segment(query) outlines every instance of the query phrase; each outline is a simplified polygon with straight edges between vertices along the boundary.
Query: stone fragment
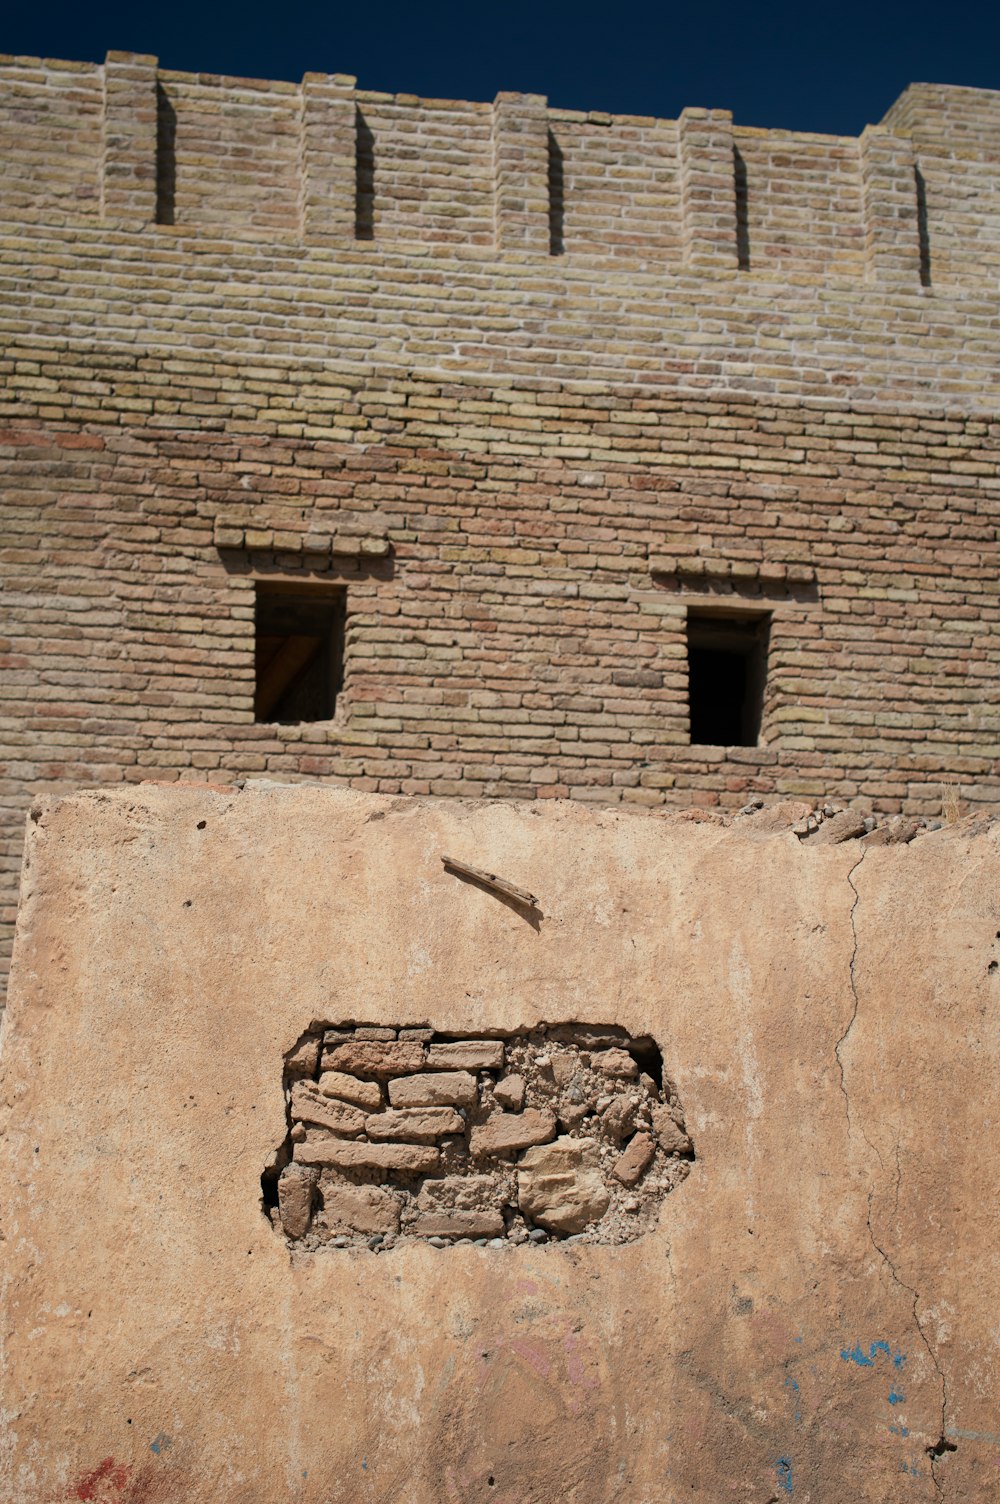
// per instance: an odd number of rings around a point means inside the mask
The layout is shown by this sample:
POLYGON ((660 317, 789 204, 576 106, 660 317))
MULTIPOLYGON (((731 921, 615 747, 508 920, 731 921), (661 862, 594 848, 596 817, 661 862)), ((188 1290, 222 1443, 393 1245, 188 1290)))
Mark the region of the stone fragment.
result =
POLYGON ((551 1059, 551 1067, 553 1076, 557 1085, 561 1088, 569 1084, 579 1068, 579 1063, 576 1057, 556 1052, 551 1059))
POLYGON ((612 1078, 633 1079, 639 1075, 638 1063, 625 1049, 612 1048, 593 1054, 591 1066, 599 1072, 612 1078))
POLYGON ((523 1077, 516 1075, 511 1075, 504 1078, 496 1084, 493 1095, 496 1101, 501 1107, 518 1113, 523 1107, 525 1099, 526 1085, 523 1077))
POLYGON ((319 1166, 330 1166, 342 1169, 381 1169, 413 1174, 426 1174, 436 1169, 440 1160, 437 1148, 401 1143, 369 1143, 362 1141, 331 1138, 307 1138, 306 1143, 294 1145, 293 1156, 296 1163, 319 1166))
POLYGON ((280 1220, 285 1233, 289 1238, 298 1239, 308 1231, 311 1222, 313 1191, 316 1179, 315 1172, 291 1165, 283 1171, 278 1181, 278 1199, 280 1220))
POLYGON ((449 1069, 474 1071, 502 1069, 504 1062, 504 1044, 499 1041, 486 1041, 464 1040, 462 1041, 430 1045, 427 1064, 430 1069, 449 1069))
POLYGON ((379 1084, 373 1081, 364 1081, 342 1072, 330 1071, 321 1074, 317 1083, 319 1092, 325 1096, 340 1099, 371 1111, 380 1107, 382 1103, 382 1090, 379 1084))
POLYGON ((419 1216, 411 1229, 417 1236, 447 1236, 477 1238, 502 1237, 505 1230, 502 1216, 499 1210, 494 1208, 435 1212, 419 1216))
POLYGON ((428 1027, 410 1027, 406 1028, 401 1028, 398 1032, 399 1039, 429 1043, 433 1037, 434 1031, 428 1027))
POLYGON ((350 1041, 354 1036, 353 1029, 335 1028, 329 1028, 323 1032, 323 1045, 325 1049, 332 1048, 343 1042, 350 1041))
POLYGON ((397 1038, 397 1029, 380 1026, 359 1026, 354 1029, 354 1038, 363 1041, 389 1042, 397 1038))
POLYGON ((483 1124, 474 1128, 470 1136, 470 1149, 473 1156, 477 1158, 509 1151, 517 1150, 544 1143, 554 1138, 556 1131, 556 1118, 549 1110, 527 1109, 519 1114, 498 1113, 492 1116, 483 1124))
POLYGON ((356 1107, 329 1097, 321 1093, 317 1085, 308 1081, 295 1081, 291 1091, 291 1110, 293 1120, 319 1125, 340 1136, 354 1137, 363 1132, 365 1127, 365 1114, 356 1107))
POLYGON ((475 1077, 467 1072, 439 1072, 391 1080, 388 1087, 389 1099, 393 1107, 457 1106, 472 1107, 478 1100, 478 1089, 475 1077))
POLYGON ((636 1103, 628 1096, 621 1095, 614 1097, 602 1115, 602 1121, 606 1124, 614 1139, 620 1141, 633 1131, 635 1125, 636 1103))
POLYGON ((323 1205, 323 1220, 331 1231, 347 1230, 367 1235, 393 1233, 398 1232, 401 1208, 400 1201, 387 1190, 373 1186, 358 1186, 338 1180, 324 1172, 319 1182, 323 1205))
POLYGON ((649 1166, 655 1154, 655 1141, 650 1134, 637 1133, 632 1139, 614 1167, 613 1172, 617 1179, 627 1186, 634 1186, 649 1166))
POLYGON ((432 1143, 443 1135, 465 1132, 465 1121, 453 1107, 391 1109, 367 1118, 365 1128, 369 1138, 374 1141, 397 1140, 421 1143, 432 1143))
POLYGON ((559 1115, 559 1122, 567 1131, 579 1126, 588 1115, 588 1108, 581 1104, 570 1104, 560 1108, 559 1115))
POLYGON ((498 1198, 498 1182, 488 1175, 469 1174, 449 1176, 439 1179, 424 1180, 417 1197, 417 1209, 419 1213, 439 1212, 446 1210, 475 1210, 498 1198))
POLYGON ((548 1029, 548 1038, 553 1041, 572 1044, 583 1050, 601 1050, 613 1047, 622 1047, 628 1040, 627 1030, 617 1026, 607 1026, 602 1028, 588 1025, 558 1025, 548 1029))
POLYGON ((394 1076, 410 1074, 422 1070, 424 1063, 424 1048, 419 1042, 384 1042, 355 1040, 338 1046, 323 1056, 324 1069, 328 1068, 364 1076, 394 1076))
POLYGON ((786 800, 764 807, 755 818, 753 824, 754 835, 791 830, 798 821, 805 821, 812 807, 804 801, 786 800))
POLYGON ((881 826, 874 826, 864 838, 864 845, 869 846, 882 846, 909 843, 917 834, 919 827, 916 821, 902 816, 897 816, 881 826))
POLYGON ((318 1035, 305 1035, 286 1058, 285 1072, 289 1078, 306 1076, 310 1077, 314 1075, 318 1064, 321 1040, 318 1035))
POLYGON ((518 1204, 525 1215, 548 1230, 569 1233, 580 1232, 603 1216, 610 1203, 610 1196, 601 1175, 598 1145, 592 1138, 561 1138, 552 1143, 528 1150, 518 1165, 518 1204))
POLYGON ((855 810, 844 810, 825 821, 809 838, 809 845, 836 844, 865 834, 864 815, 855 810))
POLYGON ((692 1147, 691 1138, 677 1122, 666 1106, 657 1106, 652 1109, 653 1128, 656 1138, 667 1153, 689 1153, 692 1147))

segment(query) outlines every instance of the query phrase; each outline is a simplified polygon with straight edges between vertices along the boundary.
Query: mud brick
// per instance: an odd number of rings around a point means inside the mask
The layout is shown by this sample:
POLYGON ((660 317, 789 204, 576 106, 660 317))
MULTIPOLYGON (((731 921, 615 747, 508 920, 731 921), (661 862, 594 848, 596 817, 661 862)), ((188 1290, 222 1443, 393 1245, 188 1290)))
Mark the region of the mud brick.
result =
POLYGON ((477 1158, 517 1150, 544 1143, 556 1136, 556 1118, 548 1109, 529 1109, 519 1114, 497 1113, 490 1116, 485 1123, 473 1128, 470 1137, 471 1154, 477 1158))
POLYGON ((392 1193, 380 1187, 356 1185, 337 1180, 329 1172, 323 1171, 319 1181, 322 1200, 322 1220, 331 1233, 352 1232, 365 1235, 378 1234, 387 1235, 398 1231, 401 1211, 400 1201, 392 1193))
POLYGON ((390 1103, 395 1108, 449 1106, 473 1107, 478 1101, 478 1085, 475 1077, 467 1072, 431 1072, 418 1076, 406 1076, 389 1081, 388 1090, 390 1103))
POLYGON ((655 1141, 651 1134, 637 1133, 631 1140, 613 1168, 613 1173, 625 1186, 635 1185, 652 1162, 655 1152, 655 1141))
POLYGON ((316 1181, 316 1171, 306 1170, 293 1165, 284 1170, 278 1180, 278 1197, 279 1213, 283 1230, 290 1239, 302 1238, 309 1229, 312 1213, 313 1194, 316 1181))
POLYGON ((432 1143, 442 1136, 465 1132, 465 1121, 453 1107, 436 1108, 406 1108, 398 1110, 391 1109, 367 1118, 365 1122, 365 1132, 372 1141, 397 1140, 421 1143, 432 1143))
POLYGON ((464 1070, 473 1071, 502 1069, 504 1062, 504 1044, 500 1041, 468 1041, 430 1044, 427 1067, 432 1070, 464 1070))
POLYGON ((293 1158, 297 1164, 335 1167, 341 1169, 377 1169, 412 1174, 426 1174, 436 1169, 440 1158, 437 1148, 401 1143, 371 1143, 333 1138, 315 1139, 310 1137, 303 1143, 294 1145, 293 1158))
POLYGON ((321 1043, 319 1035, 307 1035, 286 1058, 286 1074, 289 1078, 296 1077, 310 1077, 314 1075, 318 1065, 321 1043))
POLYGON ((291 1113, 293 1120, 323 1127, 342 1137, 355 1137, 365 1131, 365 1114, 357 1107, 332 1098, 322 1093, 316 1084, 306 1081, 295 1081, 291 1091, 291 1113))
POLYGON ((443 1236, 477 1238, 482 1237, 494 1238, 504 1236, 505 1228, 502 1215, 498 1209, 482 1209, 433 1212, 418 1216, 411 1229, 418 1236, 443 1236))
POLYGON ((318 1090, 324 1096, 341 1100, 373 1112, 382 1105, 382 1087, 375 1081, 362 1080, 342 1072, 328 1071, 321 1074, 317 1083, 318 1090))
POLYGON ((417 1042, 393 1042, 353 1041, 339 1046, 323 1055, 323 1068, 364 1076, 388 1077, 407 1075, 422 1069, 425 1057, 423 1046, 417 1042))

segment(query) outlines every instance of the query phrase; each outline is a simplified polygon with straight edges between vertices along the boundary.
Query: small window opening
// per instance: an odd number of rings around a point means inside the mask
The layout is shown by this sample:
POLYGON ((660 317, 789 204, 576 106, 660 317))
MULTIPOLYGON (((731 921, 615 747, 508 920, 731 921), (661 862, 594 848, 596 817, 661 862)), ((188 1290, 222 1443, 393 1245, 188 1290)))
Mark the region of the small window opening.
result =
POLYGON ((254 715, 257 722, 292 724, 332 719, 342 682, 346 592, 343 587, 321 587, 309 590, 268 582, 256 583, 255 630, 255 686, 254 715))
POLYGON ((756 746, 759 738, 765 685, 770 614, 729 616, 689 613, 687 625, 689 680, 690 742, 697 745, 732 746, 756 746))

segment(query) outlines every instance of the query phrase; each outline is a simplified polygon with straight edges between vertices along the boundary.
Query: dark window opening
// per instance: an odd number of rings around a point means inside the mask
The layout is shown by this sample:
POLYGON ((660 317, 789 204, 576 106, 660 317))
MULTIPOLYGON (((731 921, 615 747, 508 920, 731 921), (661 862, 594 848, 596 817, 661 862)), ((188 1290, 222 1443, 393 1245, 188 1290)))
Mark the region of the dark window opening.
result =
POLYGON ((731 617, 689 613, 687 625, 689 682, 690 742, 697 745, 730 746, 756 746, 759 738, 765 684, 770 617, 766 614, 731 617))
POLYGON ((327 720, 333 717, 338 693, 342 684, 346 589, 326 587, 309 591, 258 581, 256 588, 255 627, 255 684, 254 715, 257 722, 292 724, 327 720))

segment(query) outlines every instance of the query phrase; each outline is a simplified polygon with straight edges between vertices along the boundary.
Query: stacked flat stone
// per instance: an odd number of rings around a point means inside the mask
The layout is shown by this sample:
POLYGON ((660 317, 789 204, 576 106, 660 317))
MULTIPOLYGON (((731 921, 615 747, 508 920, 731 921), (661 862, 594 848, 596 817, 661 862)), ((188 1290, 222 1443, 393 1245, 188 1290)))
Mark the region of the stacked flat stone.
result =
POLYGON ((589 1236, 595 1241, 626 1241, 646 1230, 665 1193, 686 1176, 691 1148, 678 1105, 638 1063, 659 1054, 649 1040, 631 1041, 622 1029, 568 1025, 504 1039, 443 1036, 426 1027, 344 1026, 311 1030, 288 1056, 284 1073, 291 1132, 279 1153, 275 1218, 288 1239, 313 1249, 322 1245, 388 1247, 401 1237, 490 1242, 589 1236))

